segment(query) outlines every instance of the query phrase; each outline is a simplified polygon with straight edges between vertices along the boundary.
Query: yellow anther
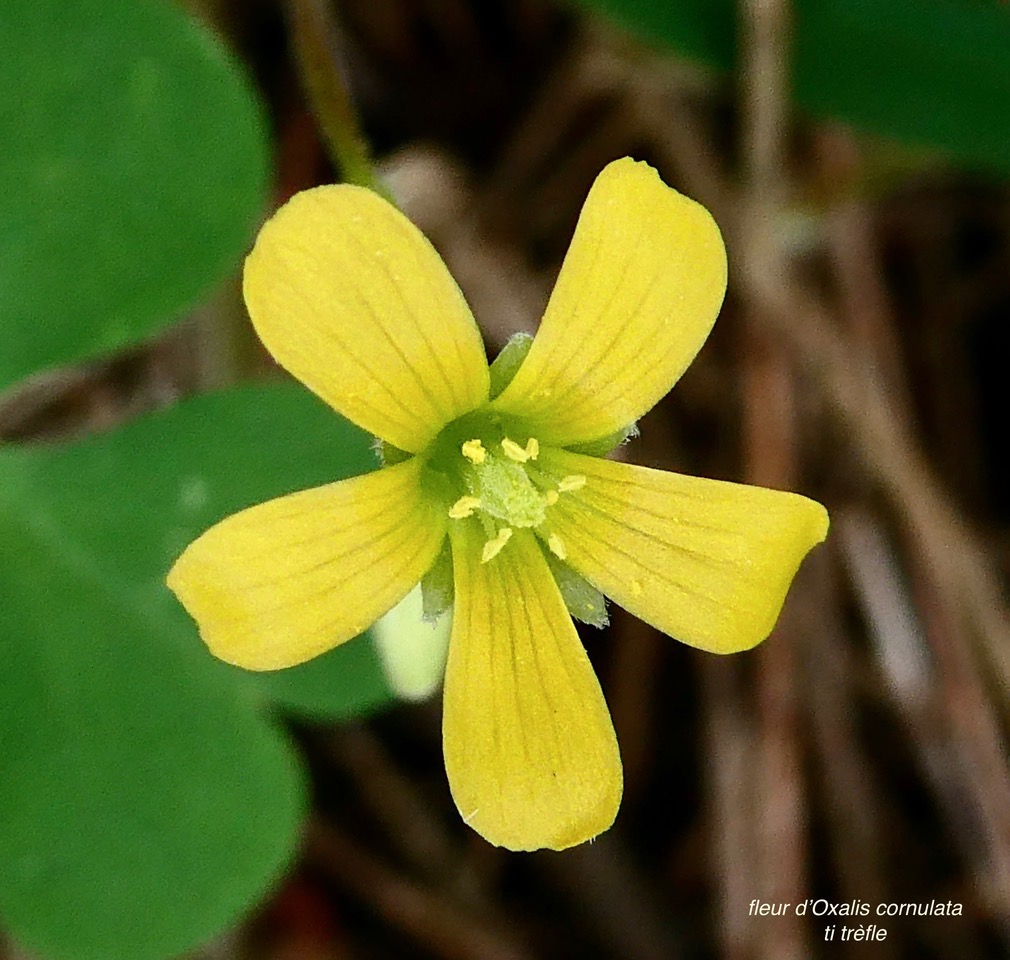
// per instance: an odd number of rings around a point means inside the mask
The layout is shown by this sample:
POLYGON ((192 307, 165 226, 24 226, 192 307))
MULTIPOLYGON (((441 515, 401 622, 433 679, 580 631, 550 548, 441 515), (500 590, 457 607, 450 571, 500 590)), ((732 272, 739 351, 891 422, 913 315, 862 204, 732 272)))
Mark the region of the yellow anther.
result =
POLYGON ((567 558, 567 551, 563 541, 556 533, 552 533, 548 539, 548 546, 552 553, 562 561, 567 558))
POLYGON ((464 495, 458 499, 448 511, 449 518, 454 519, 463 519, 471 516, 476 509, 480 508, 481 502, 479 498, 467 495, 464 495))
POLYGON ((508 458, 516 462, 525 463, 530 459, 530 455, 525 449, 509 438, 504 438, 501 443, 501 447, 508 458))
POLYGON ((530 460, 537 460, 539 453, 539 443, 537 439, 533 437, 529 437, 525 448, 525 452, 530 460))
POLYGON ((640 582, 636 580, 632 580, 630 583, 630 587, 632 595, 636 597, 640 596, 643 592, 643 588, 640 582))
POLYGON ((463 443, 461 447, 461 451, 463 456, 475 465, 483 464, 486 458, 486 451, 482 444, 481 440, 478 438, 469 440, 463 443))
POLYGON ((585 486, 587 480, 585 476, 581 475, 570 475, 561 479, 558 485, 559 492, 569 492, 577 490, 585 486))
POLYGON ((545 492, 545 501, 547 506, 552 506, 558 502, 559 496, 558 490, 551 489, 545 492))
POLYGON ((497 536, 485 543, 482 552, 481 562, 486 563, 493 559, 504 547, 513 534, 512 528, 504 527, 498 530, 497 536))

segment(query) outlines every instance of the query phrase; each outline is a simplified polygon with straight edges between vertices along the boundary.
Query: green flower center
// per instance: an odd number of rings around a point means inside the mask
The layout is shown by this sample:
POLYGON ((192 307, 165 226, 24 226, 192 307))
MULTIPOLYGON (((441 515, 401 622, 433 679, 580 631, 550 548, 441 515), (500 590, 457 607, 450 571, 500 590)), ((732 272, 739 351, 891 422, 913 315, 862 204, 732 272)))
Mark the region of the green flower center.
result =
POLYGON ((475 412, 448 425, 428 449, 428 465, 439 478, 440 497, 452 522, 477 522, 483 526, 485 540, 482 561, 489 562, 504 549, 516 528, 532 528, 559 559, 566 559, 565 547, 559 536, 549 531, 548 512, 563 493, 577 489, 586 482, 582 476, 556 477, 538 466, 540 447, 538 440, 514 424, 508 424, 492 411, 486 409, 475 412))

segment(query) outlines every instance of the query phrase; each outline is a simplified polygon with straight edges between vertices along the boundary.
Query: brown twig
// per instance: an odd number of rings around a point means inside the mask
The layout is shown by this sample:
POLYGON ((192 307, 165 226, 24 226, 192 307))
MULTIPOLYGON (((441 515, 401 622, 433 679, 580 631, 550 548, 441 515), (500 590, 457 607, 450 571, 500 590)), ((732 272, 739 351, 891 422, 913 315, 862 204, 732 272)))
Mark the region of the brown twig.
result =
MULTIPOLYGON (((880 903, 889 900, 886 876, 887 854, 881 813, 886 804, 862 744, 857 722, 858 667, 842 624, 838 569, 829 551, 818 551, 807 559, 796 586, 797 626, 807 640, 802 649, 801 683, 804 691, 804 713, 809 716, 815 774, 828 801, 823 807, 831 839, 831 859, 837 881, 838 901, 880 903)), ((874 943, 875 960, 890 960, 898 952, 893 941, 874 943)), ((864 944, 847 945, 853 960, 865 952, 864 944)), ((832 949, 843 949, 843 944, 832 944, 832 949)))
POLYGON ((753 731, 740 706, 745 700, 739 660, 697 654, 704 705, 702 751, 705 761, 706 788, 713 848, 711 856, 717 938, 723 960, 749 960, 753 957, 752 944, 758 933, 747 907, 758 891, 757 854, 752 828, 754 819, 755 768, 751 759, 756 747, 753 731))
POLYGON ((349 894, 368 906, 393 927, 414 940, 432 954, 446 960, 523 960, 528 956, 509 936, 430 890, 412 881, 377 858, 368 848, 334 825, 315 822, 310 829, 308 853, 310 858, 322 868, 349 894))
POLYGON ((382 742, 364 726, 355 724, 342 726, 318 738, 323 750, 352 776, 365 806, 372 818, 382 826, 391 844, 411 869, 431 883, 447 888, 451 886, 451 878, 458 868, 458 854, 443 824, 425 803, 413 784, 394 764, 382 742))
MULTIPOLYGON (((785 157, 788 99, 789 6, 786 0, 742 0, 741 9, 743 156, 745 175, 743 238, 739 256, 749 264, 744 275, 781 276, 786 255, 774 228, 786 194, 785 157)), ((796 637, 787 608, 771 638, 759 649, 758 690, 761 736, 759 805, 757 822, 761 897, 771 903, 799 904, 806 895, 806 840, 805 789, 802 781, 795 655, 796 637)), ((743 402, 746 472, 749 482, 781 489, 794 488, 797 474, 795 385, 789 358, 761 315, 767 306, 745 286, 749 349, 744 359, 743 402)), ((789 911, 764 926, 754 941, 755 955, 773 960, 802 960, 810 955, 808 921, 789 911)))
MULTIPOLYGON (((916 609, 922 625, 922 636, 917 632, 907 640, 922 646, 908 654, 922 662, 917 699, 927 696, 925 647, 932 652, 937 669, 929 673, 928 688, 936 710, 946 712, 945 737, 962 761, 954 767, 961 773, 959 792, 974 807, 980 831, 986 836, 981 849, 968 839, 961 845, 992 909, 1006 921, 1010 913, 1010 783, 1002 734, 972 652, 962 616, 948 593, 934 579, 936 570, 923 562, 920 544, 913 539, 909 544, 908 573, 916 609)), ((839 288, 840 302, 849 332, 866 367, 867 379, 879 384, 906 422, 912 412, 896 342, 893 314, 889 308, 879 266, 881 259, 872 239, 870 214, 864 202, 850 198, 828 216, 826 237, 839 288)), ((845 541, 853 541, 855 517, 846 518, 845 541)), ((863 532, 857 540, 867 542, 869 522, 865 517, 857 525, 863 532)), ((878 590, 889 581, 866 583, 863 591, 878 590)), ((848 154, 857 159, 856 147, 850 143, 848 154)))
POLYGON ((937 590, 913 551, 911 573, 913 586, 923 618, 925 633, 937 662, 936 683, 939 706, 946 712, 953 748, 959 755, 963 793, 975 807, 982 840, 971 852, 973 871, 989 908, 999 919, 1004 939, 1010 945, 1010 772, 1007 761, 1007 744, 961 622, 942 591, 937 590))

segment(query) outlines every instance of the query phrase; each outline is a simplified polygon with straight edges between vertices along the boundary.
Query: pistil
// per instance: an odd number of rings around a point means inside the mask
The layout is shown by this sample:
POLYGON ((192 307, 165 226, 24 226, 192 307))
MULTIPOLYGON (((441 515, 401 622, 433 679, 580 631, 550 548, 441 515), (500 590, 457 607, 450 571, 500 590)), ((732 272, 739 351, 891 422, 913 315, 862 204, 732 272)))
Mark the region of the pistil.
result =
POLYGON ((551 554, 563 561, 567 558, 567 549, 561 537, 546 524, 548 509, 557 503, 561 495, 585 486, 586 478, 580 475, 552 476, 533 465, 540 455, 540 445, 536 437, 527 436, 523 445, 506 434, 481 429, 480 434, 469 439, 455 441, 457 476, 463 491, 448 509, 448 517, 455 521, 465 521, 477 516, 486 536, 481 558, 483 564, 492 561, 505 547, 516 529, 532 528, 544 542, 551 554))

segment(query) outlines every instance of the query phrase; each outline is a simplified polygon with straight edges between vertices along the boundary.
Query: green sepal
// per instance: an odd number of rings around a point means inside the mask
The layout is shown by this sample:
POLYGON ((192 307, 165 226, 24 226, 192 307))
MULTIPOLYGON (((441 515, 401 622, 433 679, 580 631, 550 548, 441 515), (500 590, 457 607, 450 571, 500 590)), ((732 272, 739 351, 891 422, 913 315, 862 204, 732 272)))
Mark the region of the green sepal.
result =
POLYGON ((575 619, 598 628, 603 628, 609 624, 605 596, 568 565, 557 557, 542 545, 544 555, 560 591, 569 613, 575 619))
POLYGON ((427 622, 433 622, 446 613, 453 604, 454 594, 452 557, 448 537, 445 537, 439 554, 432 566, 421 580, 422 602, 422 617, 427 622))
POLYGON ((518 332, 511 337, 490 366, 490 399, 493 400, 499 396, 511 382, 528 353, 533 343, 533 338, 530 334, 523 332, 518 332))
POLYGON ((590 456, 601 457, 605 456, 620 446, 639 435, 638 422, 634 422, 617 431, 598 439, 573 445, 567 448, 573 452, 590 456))

